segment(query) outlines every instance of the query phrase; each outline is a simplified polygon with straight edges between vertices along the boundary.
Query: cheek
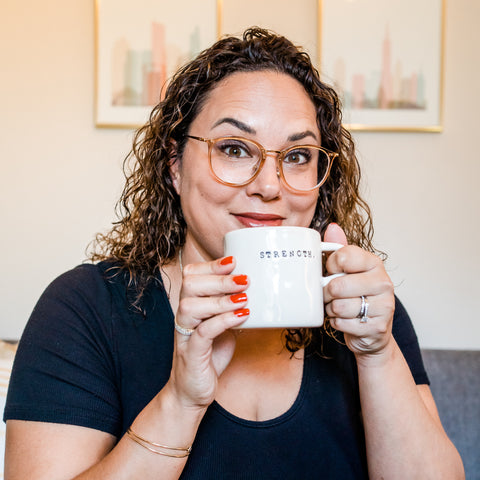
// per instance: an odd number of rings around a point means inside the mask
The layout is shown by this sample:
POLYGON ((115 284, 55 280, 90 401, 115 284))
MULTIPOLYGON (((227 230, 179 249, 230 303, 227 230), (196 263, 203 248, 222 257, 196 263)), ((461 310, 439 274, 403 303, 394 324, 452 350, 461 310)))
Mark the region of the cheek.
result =
POLYGON ((311 195, 305 196, 296 196, 296 198, 293 198, 291 202, 292 208, 293 211, 298 212, 299 215, 303 216, 308 217, 309 224, 313 217, 315 210, 318 197, 316 193, 311 195))
POLYGON ((235 190, 230 187, 225 186, 219 183, 206 171, 205 174, 193 179, 192 183, 190 185, 191 191, 196 192, 196 197, 200 199, 204 202, 207 202, 213 205, 222 205, 231 200, 234 195, 235 190))
POLYGON ((231 200, 234 193, 231 188, 220 185, 214 179, 208 175, 199 175, 184 177, 181 190, 181 198, 182 206, 186 215, 186 219, 192 215, 207 218, 218 215, 217 208, 224 208, 231 200))

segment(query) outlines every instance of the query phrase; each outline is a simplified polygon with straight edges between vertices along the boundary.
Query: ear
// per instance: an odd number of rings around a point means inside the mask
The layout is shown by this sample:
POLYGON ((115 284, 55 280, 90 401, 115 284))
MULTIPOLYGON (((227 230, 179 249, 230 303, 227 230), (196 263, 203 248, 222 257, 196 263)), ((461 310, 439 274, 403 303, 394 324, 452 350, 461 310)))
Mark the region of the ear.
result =
POLYGON ((171 146, 169 154, 169 171, 172 182, 175 189, 178 195, 180 195, 181 171, 181 163, 177 155, 177 143, 173 140, 171 140, 171 146))

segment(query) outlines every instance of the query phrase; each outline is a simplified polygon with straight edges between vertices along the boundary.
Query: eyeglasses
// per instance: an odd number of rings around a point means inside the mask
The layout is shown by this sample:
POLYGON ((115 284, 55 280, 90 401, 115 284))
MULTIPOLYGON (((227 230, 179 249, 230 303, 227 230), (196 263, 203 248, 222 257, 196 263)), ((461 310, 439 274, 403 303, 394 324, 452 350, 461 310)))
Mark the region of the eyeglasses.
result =
POLYGON ((186 135, 186 137, 207 143, 210 168, 216 179, 222 184, 234 187, 247 185, 253 181, 259 174, 265 162, 267 153, 277 153, 277 174, 289 189, 299 192, 309 192, 321 186, 326 180, 330 171, 333 161, 338 155, 319 146, 307 145, 296 145, 281 151, 265 149, 262 145, 252 140, 240 137, 224 137, 209 139, 191 135, 186 135))

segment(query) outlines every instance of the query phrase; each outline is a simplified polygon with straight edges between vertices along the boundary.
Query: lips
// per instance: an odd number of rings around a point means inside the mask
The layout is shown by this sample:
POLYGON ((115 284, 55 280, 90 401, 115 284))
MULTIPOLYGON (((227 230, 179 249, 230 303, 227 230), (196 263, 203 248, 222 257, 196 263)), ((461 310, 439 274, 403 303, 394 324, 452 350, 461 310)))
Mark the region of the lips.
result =
POLYGON ((284 219, 285 218, 278 215, 272 214, 265 214, 253 212, 243 212, 238 214, 234 214, 237 220, 244 226, 250 228, 254 227, 271 226, 281 226, 284 219))

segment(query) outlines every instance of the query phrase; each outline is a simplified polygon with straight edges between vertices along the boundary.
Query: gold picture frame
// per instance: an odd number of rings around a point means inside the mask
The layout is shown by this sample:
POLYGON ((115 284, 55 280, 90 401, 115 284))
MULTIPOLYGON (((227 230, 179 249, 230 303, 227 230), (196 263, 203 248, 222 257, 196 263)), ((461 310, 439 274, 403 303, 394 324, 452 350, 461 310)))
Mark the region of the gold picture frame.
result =
POLYGON ((334 86, 342 98, 344 126, 350 130, 365 131, 441 132, 443 128, 443 89, 445 18, 445 0, 391 0, 387 3, 382 0, 322 0, 320 19, 321 38, 320 51, 322 80, 334 86))
POLYGON ((217 25, 217 0, 177 0, 173 2, 166 0, 95 0, 95 126, 106 128, 136 128, 146 122, 154 105, 161 99, 161 94, 167 80, 179 66, 195 56, 203 49, 210 45, 218 38, 217 25))

